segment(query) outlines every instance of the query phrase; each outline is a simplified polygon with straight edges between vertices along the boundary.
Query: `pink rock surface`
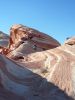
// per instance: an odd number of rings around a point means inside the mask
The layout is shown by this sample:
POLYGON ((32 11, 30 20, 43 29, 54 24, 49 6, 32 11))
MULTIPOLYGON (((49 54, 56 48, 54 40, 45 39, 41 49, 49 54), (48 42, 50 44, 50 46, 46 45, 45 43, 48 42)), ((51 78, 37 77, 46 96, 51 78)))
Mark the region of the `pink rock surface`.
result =
MULTIPOLYGON (((0 100, 72 100, 72 99, 68 97, 66 93, 64 92, 58 87, 54 84, 49 81, 48 79, 44 77, 45 75, 44 76, 37 74, 37 72, 32 71, 28 68, 24 66, 23 67, 17 64, 13 61, 9 59, 3 55, 0 54, 0 100)), ((40 73, 46 73, 50 74, 47 72, 43 71, 40 73)), ((40 70, 38 69, 37 69, 38 71, 40 70)))
POLYGON ((26 51, 31 50, 27 53, 33 53, 31 52, 46 50, 52 48, 54 48, 60 45, 60 43, 54 39, 52 37, 45 34, 34 29, 21 25, 13 25, 10 30, 10 42, 9 46, 11 50, 18 47, 19 46, 24 43, 25 43, 26 49, 26 51))
POLYGON ((44 34, 30 28, 26 27, 22 25, 15 25, 11 28, 10 41, 9 48, 2 48, 1 46, 2 50, 0 56, 0 76, 1 82, 0 80, 1 87, 0 92, 1 90, 0 98, 1 96, 2 100, 38 100, 72 100, 73 97, 75 99, 74 94, 75 96, 75 49, 74 38, 70 38, 72 39, 66 41, 64 45, 60 46, 60 45, 57 41, 50 37, 44 34), (36 45, 33 49, 34 41, 36 41, 35 44, 36 45), (4 98, 7 96, 13 99, 4 98), (33 41, 33 42, 31 41, 32 39, 33 41), (39 38, 40 35, 40 40, 39 38), (3 93, 2 91, 3 89, 3 93))

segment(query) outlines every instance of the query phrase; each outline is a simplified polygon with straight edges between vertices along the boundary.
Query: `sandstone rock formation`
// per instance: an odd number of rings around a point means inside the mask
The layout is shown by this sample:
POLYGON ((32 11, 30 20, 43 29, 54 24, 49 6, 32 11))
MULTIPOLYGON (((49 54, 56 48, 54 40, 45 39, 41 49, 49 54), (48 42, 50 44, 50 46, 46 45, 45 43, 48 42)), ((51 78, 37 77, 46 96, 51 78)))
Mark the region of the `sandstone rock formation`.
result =
POLYGON ((48 80, 46 78, 42 77, 38 74, 35 73, 26 67, 24 65, 23 67, 17 64, 3 55, 0 54, 0 100, 72 100, 72 99, 68 97, 66 93, 64 93, 61 89, 50 82, 48 82, 48 80))
POLYGON ((72 37, 68 39, 65 43, 65 44, 74 45, 75 43, 75 37, 72 37))
POLYGON ((22 48, 22 43, 25 47, 24 53, 26 50, 26 53, 31 53, 37 51, 48 50, 46 49, 54 48, 60 45, 60 43, 51 37, 43 33, 31 28, 21 25, 13 25, 10 30, 10 42, 9 46, 11 50, 16 48, 20 46, 20 44, 22 48))
POLYGON ((11 28, 10 37, 9 48, 1 48, 0 60, 0 76, 1 80, 0 85, 1 83, 1 88, 3 91, 0 97, 3 99, 1 100, 10 100, 5 98, 7 94, 8 96, 9 94, 9 98, 14 98, 14 100, 18 99, 16 100, 53 100, 72 100, 72 97, 74 100, 75 90, 75 84, 74 86, 75 80, 74 75, 75 67, 74 69, 75 63, 75 43, 74 38, 72 38, 66 41, 64 45, 60 46, 59 42, 58 42, 54 39, 52 37, 48 37, 48 36, 40 32, 30 28, 26 27, 22 25, 15 25, 11 28))
POLYGON ((42 77, 47 79, 47 81, 52 83, 56 85, 54 86, 57 86, 62 90, 66 92, 69 96, 72 96, 73 91, 72 86, 71 73, 72 67, 75 61, 75 45, 72 46, 67 44, 63 44, 65 45, 58 47, 54 49, 44 51, 40 52, 33 53, 31 54, 27 54, 27 55, 20 51, 20 52, 16 50, 13 51, 8 54, 8 58, 9 57, 15 61, 16 59, 16 63, 17 63, 22 66, 29 69, 33 72, 41 76, 42 77))

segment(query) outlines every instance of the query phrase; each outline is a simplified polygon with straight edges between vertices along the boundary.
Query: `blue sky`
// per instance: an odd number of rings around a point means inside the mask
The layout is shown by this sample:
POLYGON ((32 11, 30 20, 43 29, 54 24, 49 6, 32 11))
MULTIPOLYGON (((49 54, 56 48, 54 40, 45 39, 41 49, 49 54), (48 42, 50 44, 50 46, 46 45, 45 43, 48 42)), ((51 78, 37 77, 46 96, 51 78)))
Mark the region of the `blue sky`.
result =
POLYGON ((12 25, 15 24, 23 24, 27 26, 35 28, 43 32, 48 34, 56 39, 61 43, 64 43, 65 39, 68 37, 74 36, 75 34, 75 0, 0 0, 0 30, 5 32, 9 34, 9 30, 12 25))

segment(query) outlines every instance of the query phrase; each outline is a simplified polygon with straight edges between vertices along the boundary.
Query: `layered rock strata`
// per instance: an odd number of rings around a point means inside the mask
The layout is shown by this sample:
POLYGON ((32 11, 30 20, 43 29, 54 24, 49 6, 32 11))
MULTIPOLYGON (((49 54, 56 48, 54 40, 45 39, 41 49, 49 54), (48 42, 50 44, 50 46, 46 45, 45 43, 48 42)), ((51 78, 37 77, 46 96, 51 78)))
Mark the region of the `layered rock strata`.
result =
MULTIPOLYGON (((38 31, 31 28, 26 27, 22 25, 15 25, 11 27, 10 35, 9 48, 5 48, 5 49, 1 47, 0 64, 0 76, 1 80, 0 85, 1 83, 1 88, 9 94, 11 95, 8 97, 14 97, 14 100, 17 98, 25 100, 72 100, 72 97, 74 100, 75 90, 75 82, 74 75, 75 67, 74 69, 75 63, 75 43, 74 38, 71 38, 66 41, 64 45, 60 46, 60 43, 51 37, 50 37, 43 33, 38 31)), ((4 99, 2 100, 8 100, 6 99, 2 98, 4 99)))

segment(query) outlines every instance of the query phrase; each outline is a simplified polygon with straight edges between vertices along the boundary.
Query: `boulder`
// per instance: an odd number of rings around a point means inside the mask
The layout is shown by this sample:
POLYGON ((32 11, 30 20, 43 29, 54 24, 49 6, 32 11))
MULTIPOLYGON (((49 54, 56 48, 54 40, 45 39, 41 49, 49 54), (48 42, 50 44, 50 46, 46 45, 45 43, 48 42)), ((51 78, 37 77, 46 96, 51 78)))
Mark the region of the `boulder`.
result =
POLYGON ((10 30, 10 40, 9 47, 11 50, 15 49, 19 47, 22 48, 24 45, 24 52, 28 53, 26 54, 36 52, 38 51, 41 51, 54 48, 61 45, 60 44, 57 40, 56 40, 50 36, 46 35, 46 34, 36 30, 28 27, 27 26, 19 25, 21 24, 17 25, 13 25, 10 30))

